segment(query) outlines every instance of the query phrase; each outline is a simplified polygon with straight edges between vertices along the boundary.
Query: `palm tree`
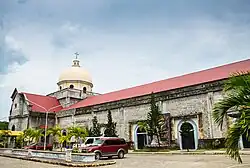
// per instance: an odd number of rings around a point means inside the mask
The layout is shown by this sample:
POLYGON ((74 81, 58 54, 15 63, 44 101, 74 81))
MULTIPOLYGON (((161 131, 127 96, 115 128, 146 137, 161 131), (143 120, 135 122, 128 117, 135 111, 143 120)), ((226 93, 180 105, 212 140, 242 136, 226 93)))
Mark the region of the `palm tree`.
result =
MULTIPOLYGON (((88 136, 88 130, 84 127, 76 126, 72 126, 68 128, 68 134, 70 137, 71 138, 73 136, 78 139, 80 138, 84 141, 86 139, 84 138, 88 136)), ((77 145, 78 147, 78 142, 77 145)))
POLYGON ((16 142, 18 146, 18 147, 22 148, 24 145, 25 140, 25 136, 22 132, 21 134, 17 136, 16 142))
POLYGON ((34 129, 30 128, 27 129, 22 132, 24 132, 25 142, 27 139, 29 145, 34 139, 33 132, 34 134, 34 129))
POLYGON ((41 137, 44 136, 44 135, 40 129, 35 129, 37 130, 33 130, 32 135, 33 139, 34 137, 35 143, 38 143, 41 137))
POLYGON ((147 117, 146 121, 140 121, 136 124, 138 124, 140 130, 146 130, 147 134, 149 135, 151 140, 152 140, 155 135, 157 138, 159 148, 160 146, 160 136, 163 131, 164 123, 164 118, 158 106, 155 101, 154 93, 151 94, 150 110, 147 115, 147 117))
POLYGON ((70 136, 68 133, 66 136, 61 133, 60 134, 58 139, 59 141, 61 150, 62 152, 62 147, 64 142, 66 142, 66 144, 69 142, 70 136))
POLYGON ((248 133, 250 129, 250 72, 245 73, 244 71, 240 73, 236 73, 231 75, 231 76, 225 84, 224 91, 225 95, 224 95, 223 99, 216 103, 213 109, 212 115, 214 120, 222 130, 224 120, 228 115, 228 111, 233 111, 237 112, 237 120, 229 127, 226 138, 226 142, 225 144, 227 148, 226 153, 232 158, 236 160, 240 163, 243 163, 239 153, 239 141, 241 136, 246 133, 249 138, 248 133))
POLYGON ((58 125, 55 126, 50 128, 49 128, 47 132, 47 135, 50 135, 50 133, 53 137, 53 144, 55 147, 55 139, 57 138, 58 139, 61 134, 62 128, 58 125))

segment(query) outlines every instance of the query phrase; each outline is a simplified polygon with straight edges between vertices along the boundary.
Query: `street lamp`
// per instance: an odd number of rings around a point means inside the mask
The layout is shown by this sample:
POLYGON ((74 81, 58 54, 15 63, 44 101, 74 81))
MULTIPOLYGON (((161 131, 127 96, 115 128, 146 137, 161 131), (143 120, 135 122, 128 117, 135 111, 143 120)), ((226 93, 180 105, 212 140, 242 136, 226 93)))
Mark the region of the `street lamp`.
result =
POLYGON ((44 150, 46 150, 46 140, 47 128, 48 122, 47 124, 48 113, 49 111, 55 108, 62 106, 63 105, 59 105, 49 108, 48 110, 44 107, 32 101, 27 99, 27 100, 33 104, 34 104, 41 108, 45 110, 46 114, 45 125, 45 133, 44 137, 45 135, 44 146, 44 150))

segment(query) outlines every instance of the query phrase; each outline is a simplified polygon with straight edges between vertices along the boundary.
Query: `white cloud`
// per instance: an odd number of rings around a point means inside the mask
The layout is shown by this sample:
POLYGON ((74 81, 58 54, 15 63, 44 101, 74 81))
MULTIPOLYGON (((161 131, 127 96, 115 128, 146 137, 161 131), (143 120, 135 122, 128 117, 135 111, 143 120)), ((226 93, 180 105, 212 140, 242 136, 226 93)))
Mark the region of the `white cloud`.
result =
POLYGON ((10 102, 10 94, 16 86, 21 91, 43 94, 54 92, 57 88, 56 83, 61 71, 71 65, 71 61, 74 57, 73 53, 77 51, 80 53, 81 64, 89 70, 93 78, 95 92, 107 92, 170 77, 238 60, 248 58, 250 53, 250 49, 248 45, 250 41, 250 31, 248 26, 234 26, 227 23, 219 23, 215 21, 202 21, 200 20, 186 25, 181 25, 176 27, 165 25, 159 30, 152 29, 148 31, 144 31, 144 25, 134 25, 135 31, 125 31, 122 27, 119 31, 103 30, 100 28, 87 26, 83 23, 75 23, 67 21, 59 25, 51 25, 44 23, 38 23, 30 22, 17 27, 13 27, 6 36, 7 43, 9 47, 16 50, 21 49, 22 53, 27 57, 29 61, 23 65, 14 64, 10 67, 12 72, 4 76, 4 80, 1 84, 0 88, 4 89, 4 94, 2 94, 2 101, 7 102, 0 115, 7 116, 10 102))

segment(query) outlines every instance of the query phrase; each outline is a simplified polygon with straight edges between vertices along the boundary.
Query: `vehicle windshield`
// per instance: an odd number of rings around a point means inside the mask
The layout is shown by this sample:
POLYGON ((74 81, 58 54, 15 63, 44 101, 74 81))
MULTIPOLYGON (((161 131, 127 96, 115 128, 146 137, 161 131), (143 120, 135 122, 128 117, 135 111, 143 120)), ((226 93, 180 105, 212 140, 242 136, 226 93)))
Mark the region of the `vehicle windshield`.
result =
POLYGON ((99 140, 95 140, 92 144, 94 146, 98 146, 102 144, 103 144, 104 140, 98 139, 99 140))

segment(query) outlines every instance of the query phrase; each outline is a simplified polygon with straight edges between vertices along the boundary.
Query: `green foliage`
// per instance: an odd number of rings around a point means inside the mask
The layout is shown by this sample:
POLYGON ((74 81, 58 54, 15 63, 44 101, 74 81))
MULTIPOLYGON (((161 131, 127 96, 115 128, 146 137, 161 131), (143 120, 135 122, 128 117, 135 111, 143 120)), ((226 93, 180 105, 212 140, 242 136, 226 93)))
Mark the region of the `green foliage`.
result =
POLYGON ((86 128, 84 127, 76 126, 72 126, 68 128, 68 134, 70 137, 71 138, 73 136, 75 136, 75 138, 82 138, 84 141, 86 136, 87 137, 88 136, 88 132, 86 128))
POLYGON ((164 129, 164 125, 165 123, 164 118, 155 101, 155 97, 153 92, 151 95, 150 108, 150 110, 147 115, 147 119, 146 121, 142 121, 138 122, 139 129, 142 130, 146 130, 148 134, 151 138, 152 139, 154 135, 157 137, 159 148, 160 146, 160 136, 164 129))
POLYGON ((52 127, 47 130, 47 135, 52 135, 53 137, 53 146, 55 147, 56 142, 56 138, 57 140, 61 134, 62 130, 62 129, 59 125, 55 125, 57 126, 52 127))
POLYGON ((6 130, 2 131, 0 133, 0 147, 2 147, 6 148, 7 146, 8 141, 8 137, 10 133, 10 131, 6 130))
POLYGON ((224 119, 226 119, 228 115, 228 111, 231 110, 238 112, 238 118, 234 124, 230 127, 227 133, 226 141, 225 145, 227 149, 227 154, 232 158, 236 160, 240 163, 243 163, 239 153, 239 148, 238 144, 240 136, 244 134, 249 132, 250 128, 250 72, 246 73, 236 73, 231 76, 225 84, 224 88, 225 96, 218 102, 214 106, 212 115, 214 120, 222 130, 224 119))
POLYGON ((23 131, 24 133, 24 137, 25 137, 24 141, 28 142, 28 144, 34 140, 34 135, 33 137, 34 133, 34 129, 30 128, 27 129, 23 131))
POLYGON ((58 136, 61 134, 62 129, 59 125, 55 125, 57 126, 52 127, 47 130, 47 135, 58 136))
POLYGON ((80 153, 79 149, 75 147, 74 147, 72 151, 72 153, 80 153))
POLYGON ((25 137, 23 133, 19 135, 18 134, 16 141, 16 145, 18 148, 22 148, 24 146, 25 142, 25 137))
POLYGON ((105 126, 104 136, 107 137, 118 137, 116 129, 116 123, 112 121, 112 115, 110 109, 108 112, 107 119, 108 117, 108 122, 105 126))
POLYGON ((61 145, 62 148, 62 145, 65 141, 67 145, 67 143, 68 143, 71 137, 69 134, 67 135, 66 136, 61 134, 59 137, 59 142, 61 145))
POLYGON ((33 129, 32 136, 34 139, 36 143, 38 143, 40 139, 40 137, 45 136, 41 133, 43 132, 39 129, 35 129, 34 131, 33 129))
POLYGON ((8 122, 4 121, 0 122, 0 130, 8 130, 8 122))
POLYGON ((101 128, 100 124, 99 124, 96 116, 94 116, 92 120, 93 127, 91 128, 89 133, 91 134, 88 136, 96 137, 101 136, 101 128))

